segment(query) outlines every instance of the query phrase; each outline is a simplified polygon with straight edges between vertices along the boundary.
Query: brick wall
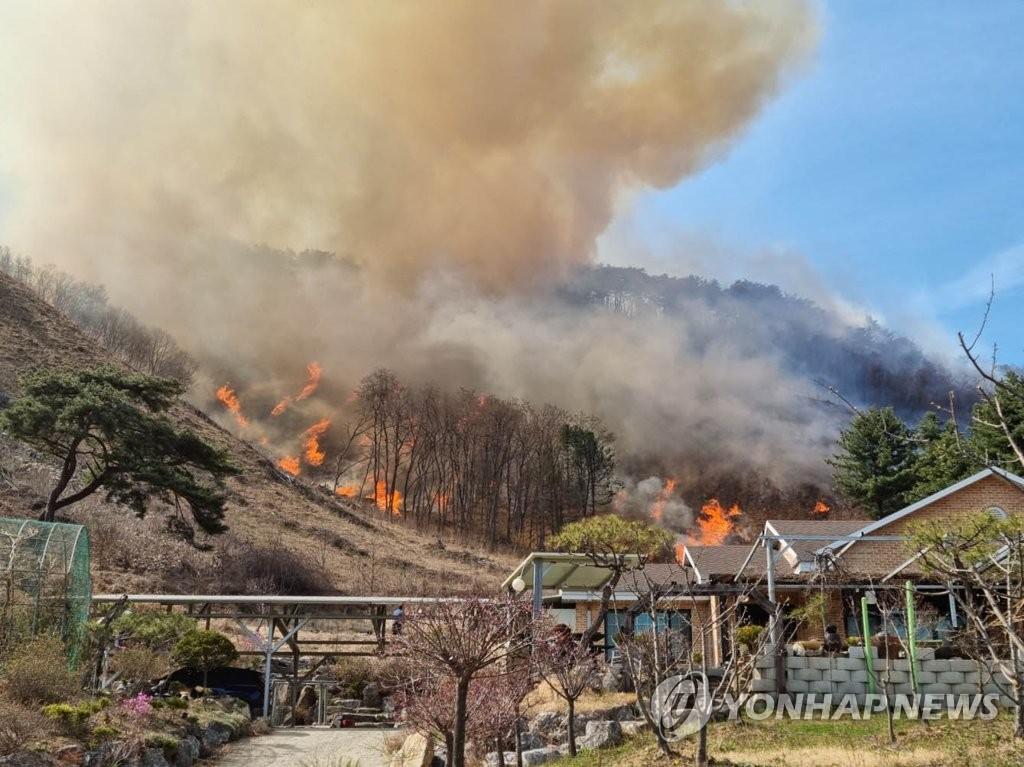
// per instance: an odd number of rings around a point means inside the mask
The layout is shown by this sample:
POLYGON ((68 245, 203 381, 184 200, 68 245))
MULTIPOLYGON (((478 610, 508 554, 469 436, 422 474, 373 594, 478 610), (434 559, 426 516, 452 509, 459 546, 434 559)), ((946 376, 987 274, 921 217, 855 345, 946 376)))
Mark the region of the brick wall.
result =
MULTIPOLYGON (((909 535, 914 526, 930 522, 955 522, 964 518, 967 514, 998 506, 1009 514, 1024 514, 1024 492, 997 476, 988 476, 962 489, 937 500, 906 516, 878 529, 876 535, 909 535)), ((843 569, 853 572, 886 575, 913 555, 905 543, 898 542, 867 541, 854 544, 841 558, 843 569)), ((921 573, 921 569, 915 565, 911 565, 903 572, 908 575, 921 573)))
MULTIPOLYGON (((882 692, 882 682, 886 673, 886 660, 875 658, 870 670, 864 657, 822 657, 788 656, 785 660, 786 688, 791 695, 815 693, 820 701, 822 695, 831 694, 833 698, 848 694, 856 695, 861 705, 870 690, 869 675, 874 675, 876 693, 882 692)), ((918 693, 922 695, 954 695, 999 694, 1002 707, 1012 707, 1013 701, 1004 694, 1009 688, 1006 678, 990 663, 971 660, 940 660, 919 656, 917 664, 918 693)), ((768 656, 757 659, 749 692, 772 693, 776 690, 774 658, 768 656)), ((889 677, 892 693, 914 695, 910 661, 906 659, 891 659, 889 677)))

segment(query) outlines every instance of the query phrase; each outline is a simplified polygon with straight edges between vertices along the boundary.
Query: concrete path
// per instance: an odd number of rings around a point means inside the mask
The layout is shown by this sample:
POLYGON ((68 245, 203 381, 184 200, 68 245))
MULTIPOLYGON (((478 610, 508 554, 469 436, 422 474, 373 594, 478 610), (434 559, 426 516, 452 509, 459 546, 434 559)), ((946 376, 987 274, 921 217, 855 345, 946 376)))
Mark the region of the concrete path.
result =
POLYGON ((346 767, 347 760, 362 767, 386 767, 389 761, 384 752, 384 737, 395 733, 396 729, 335 729, 316 727, 304 727, 292 729, 278 729, 266 735, 243 739, 225 746, 220 756, 210 763, 219 767, 346 767))

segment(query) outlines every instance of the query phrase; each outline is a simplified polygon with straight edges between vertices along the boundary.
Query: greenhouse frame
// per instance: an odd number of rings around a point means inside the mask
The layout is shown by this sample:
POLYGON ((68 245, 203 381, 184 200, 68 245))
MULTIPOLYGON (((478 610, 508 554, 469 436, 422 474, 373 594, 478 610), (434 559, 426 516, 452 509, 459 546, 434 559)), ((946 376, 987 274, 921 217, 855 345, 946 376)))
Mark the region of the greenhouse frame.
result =
POLYGON ((89 569, 90 561, 89 538, 86 528, 80 525, 44 522, 28 519, 0 518, 0 656, 37 635, 46 634, 58 636, 64 641, 70 662, 75 665, 84 637, 84 629, 89 615, 92 593, 89 569))

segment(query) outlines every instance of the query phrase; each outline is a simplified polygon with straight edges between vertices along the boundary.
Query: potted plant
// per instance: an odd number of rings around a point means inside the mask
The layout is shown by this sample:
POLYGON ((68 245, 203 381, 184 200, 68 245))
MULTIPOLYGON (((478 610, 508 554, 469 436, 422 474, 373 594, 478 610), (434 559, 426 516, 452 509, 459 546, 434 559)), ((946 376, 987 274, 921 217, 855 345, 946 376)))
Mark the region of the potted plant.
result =
POLYGON ((742 652, 749 654, 757 644, 760 637, 764 630, 765 626, 755 625, 743 625, 736 630, 736 641, 742 652))

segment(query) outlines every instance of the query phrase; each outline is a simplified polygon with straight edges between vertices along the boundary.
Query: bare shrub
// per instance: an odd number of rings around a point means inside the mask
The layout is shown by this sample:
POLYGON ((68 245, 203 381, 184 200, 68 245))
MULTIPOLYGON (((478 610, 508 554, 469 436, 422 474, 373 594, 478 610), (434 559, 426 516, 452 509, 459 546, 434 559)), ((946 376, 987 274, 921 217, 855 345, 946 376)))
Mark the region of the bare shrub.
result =
POLYGON ((7 755, 25 748, 35 740, 46 735, 51 726, 50 720, 45 717, 38 708, 24 705, 8 698, 0 692, 0 756, 7 755))
POLYGON ((77 675, 69 670, 64 645, 57 637, 41 635, 34 638, 10 654, 3 668, 7 693, 14 701, 27 705, 36 705, 66 701, 75 698, 82 688, 77 675))
POLYGON ((336 679, 345 696, 351 698, 361 698, 366 685, 377 677, 377 670, 369 658, 349 657, 342 657, 330 666, 330 674, 336 679))
POLYGON ((169 657, 166 653, 161 653, 143 645, 138 645, 121 650, 112 657, 110 665, 111 670, 119 674, 122 680, 134 689, 147 682, 161 678, 171 671, 171 665, 169 657))
POLYGON ((290 595, 314 595, 323 593, 325 577, 306 556, 277 544, 264 545, 242 540, 230 538, 219 542, 214 582, 216 593, 290 595))

